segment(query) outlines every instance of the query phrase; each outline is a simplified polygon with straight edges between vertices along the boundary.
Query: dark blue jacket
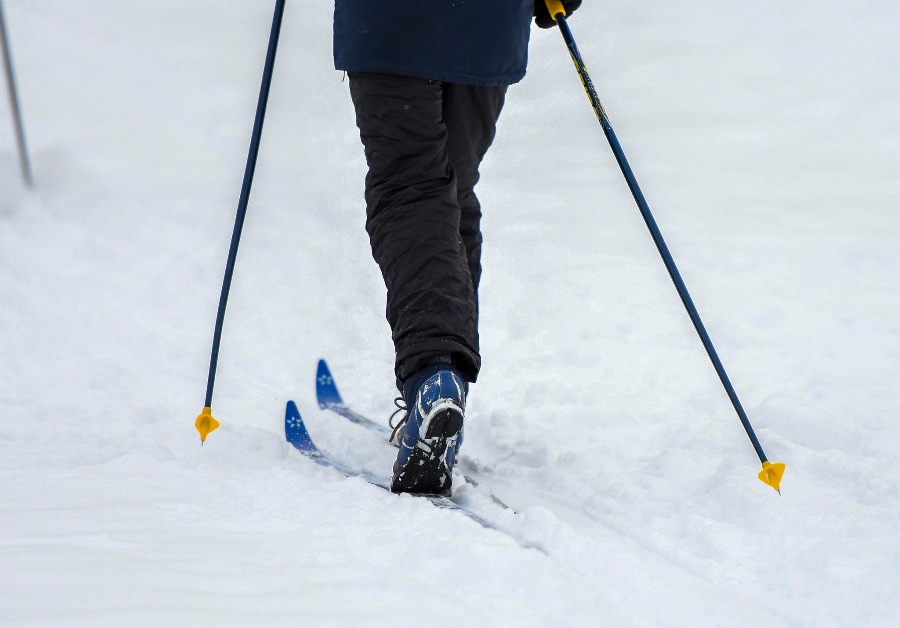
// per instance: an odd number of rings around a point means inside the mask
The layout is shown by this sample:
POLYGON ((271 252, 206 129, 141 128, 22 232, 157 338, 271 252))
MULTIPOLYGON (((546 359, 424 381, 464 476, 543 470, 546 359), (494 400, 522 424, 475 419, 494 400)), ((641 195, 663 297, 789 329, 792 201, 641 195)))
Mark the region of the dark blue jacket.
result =
POLYGON ((525 76, 530 26, 535 0, 336 0, 334 19, 334 61, 337 70, 394 74, 475 85, 508 85, 519 81, 525 76))

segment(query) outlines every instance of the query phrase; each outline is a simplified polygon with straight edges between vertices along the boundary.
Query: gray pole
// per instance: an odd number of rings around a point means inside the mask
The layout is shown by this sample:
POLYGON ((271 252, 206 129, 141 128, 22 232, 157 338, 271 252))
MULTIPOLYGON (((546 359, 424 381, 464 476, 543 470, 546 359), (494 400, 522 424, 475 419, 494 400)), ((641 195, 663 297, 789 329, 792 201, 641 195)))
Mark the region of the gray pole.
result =
POLYGON ((15 79, 2 4, 2 0, 0 0, 0 40, 2 44, 6 81, 16 134, 22 175, 27 186, 31 187, 33 182, 27 149, 16 87, 15 79))

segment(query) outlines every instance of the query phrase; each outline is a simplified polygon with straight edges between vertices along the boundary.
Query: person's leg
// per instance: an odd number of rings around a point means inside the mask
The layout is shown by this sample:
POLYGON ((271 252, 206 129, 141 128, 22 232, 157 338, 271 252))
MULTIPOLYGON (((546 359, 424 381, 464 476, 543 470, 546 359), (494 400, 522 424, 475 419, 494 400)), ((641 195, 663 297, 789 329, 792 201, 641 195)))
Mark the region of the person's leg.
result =
POLYGON ((461 210, 460 233, 466 248, 467 262, 476 296, 476 301, 481 272, 480 259, 483 239, 480 228, 481 210, 474 188, 479 179, 479 165, 495 137, 496 125, 505 100, 507 86, 489 87, 445 83, 443 94, 443 113, 448 135, 446 146, 450 163, 457 177, 457 202, 461 210))
POLYGON ((374 257, 381 269, 387 289, 387 314, 396 350, 395 373, 402 383, 436 358, 450 354, 457 369, 467 381, 475 381, 479 367, 476 297, 466 250, 461 234, 460 211, 457 196, 458 181, 448 158, 443 96, 445 83, 395 75, 350 73, 350 89, 369 169, 366 179, 367 227, 374 257))

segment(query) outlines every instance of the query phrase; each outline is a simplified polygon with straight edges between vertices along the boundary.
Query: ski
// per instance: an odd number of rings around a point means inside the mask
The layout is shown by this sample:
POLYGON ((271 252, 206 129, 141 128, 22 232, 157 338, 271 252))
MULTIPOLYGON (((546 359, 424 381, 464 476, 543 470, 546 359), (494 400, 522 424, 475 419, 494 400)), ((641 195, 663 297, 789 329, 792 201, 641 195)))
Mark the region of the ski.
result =
MULTIPOLYGON (((294 401, 288 401, 286 406, 285 419, 285 432, 286 440, 305 456, 318 464, 335 470, 348 478, 359 477, 371 484, 386 491, 390 491, 388 482, 364 471, 353 469, 335 460, 319 449, 312 439, 294 401)), ((496 527, 483 518, 468 509, 463 507, 446 497, 431 495, 416 495, 426 499, 438 508, 460 512, 486 528, 496 529, 496 527)))
POLYGON ((316 378, 316 397, 320 409, 329 410, 389 440, 392 430, 386 426, 376 422, 352 410, 345 404, 327 364, 324 359, 319 359, 316 378))
MULTIPOLYGON (((325 360, 320 358, 317 369, 316 382, 316 397, 320 409, 331 411, 364 428, 384 438, 388 444, 397 447, 390 439, 392 431, 389 427, 374 421, 356 412, 346 405, 338 389, 334 378, 325 360)), ((479 482, 458 470, 467 483, 477 488, 479 486, 479 482)), ((510 508, 495 496, 491 495, 492 501, 503 508, 510 508)))

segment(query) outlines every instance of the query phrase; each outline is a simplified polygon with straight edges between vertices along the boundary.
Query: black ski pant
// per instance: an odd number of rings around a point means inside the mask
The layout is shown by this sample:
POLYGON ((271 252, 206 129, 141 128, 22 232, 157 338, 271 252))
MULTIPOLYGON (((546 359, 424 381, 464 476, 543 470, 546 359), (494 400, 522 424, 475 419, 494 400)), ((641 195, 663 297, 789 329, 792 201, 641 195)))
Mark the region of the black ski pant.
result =
POLYGON ((396 350, 395 374, 401 383, 441 354, 452 354, 454 365, 466 380, 474 383, 480 368, 477 291, 481 273, 481 208, 473 189, 479 178, 479 165, 494 138, 496 123, 505 99, 506 87, 471 86, 396 75, 350 72, 350 91, 369 169, 364 186, 367 209, 366 227, 375 261, 379 264, 387 289, 387 316, 396 350))

